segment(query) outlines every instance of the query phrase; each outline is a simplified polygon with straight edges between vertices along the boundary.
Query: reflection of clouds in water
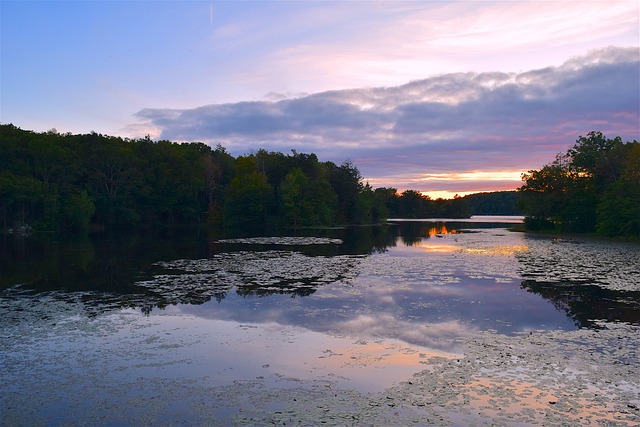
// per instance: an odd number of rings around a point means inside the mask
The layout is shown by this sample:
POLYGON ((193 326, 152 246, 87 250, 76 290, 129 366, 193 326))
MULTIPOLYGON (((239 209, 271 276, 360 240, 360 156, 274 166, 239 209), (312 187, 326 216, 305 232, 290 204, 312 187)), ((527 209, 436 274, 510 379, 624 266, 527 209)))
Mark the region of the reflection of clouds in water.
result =
MULTIPOLYGON (((424 296, 445 297, 458 297, 466 295, 468 291, 464 286, 455 286, 460 280, 456 278, 458 280, 452 280, 451 283, 424 283, 419 286, 402 286, 403 283, 397 284, 392 282, 388 282, 386 287, 381 287, 367 290, 367 293, 372 296, 376 296, 380 300, 385 301, 389 298, 392 298, 394 302, 398 293, 406 290, 410 290, 424 296)), ((404 282, 405 285, 409 283, 404 282)))
POLYGON ((386 286, 392 283, 395 288, 417 285, 445 285, 459 282, 453 262, 446 260, 438 260, 429 258, 386 255, 375 256, 368 259, 363 263, 360 274, 356 280, 363 286, 374 287, 378 290, 380 286, 386 286))
POLYGON ((421 242, 414 246, 418 247, 421 251, 429 253, 431 252, 442 253, 447 253, 456 252, 461 250, 460 246, 456 245, 448 244, 440 244, 432 242, 426 241, 428 242, 421 242))
MULTIPOLYGON (((215 318, 263 323, 269 321, 292 325, 299 325, 314 331, 363 334, 400 340, 447 351, 455 349, 457 340, 468 336, 471 330, 488 328, 507 332, 534 327, 566 327, 567 320, 548 303, 539 305, 533 297, 520 289, 520 279, 517 273, 518 263, 513 254, 524 248, 523 233, 508 233, 503 228, 431 238, 437 244, 447 244, 449 238, 454 239, 459 251, 448 253, 424 253, 417 246, 393 248, 384 253, 367 256, 311 257, 295 252, 276 251, 221 254, 206 260, 172 262, 172 268, 189 271, 197 270, 204 274, 218 268, 227 272, 241 289, 243 280, 260 277, 261 290, 285 289, 273 282, 292 274, 298 282, 307 277, 307 284, 317 288, 312 297, 287 302, 274 298, 254 300, 247 306, 249 300, 232 298, 236 293, 231 291, 223 304, 215 306, 215 318), (323 269, 323 278, 312 278, 311 271, 323 269), (229 263, 241 259, 242 263, 229 263), (335 280, 342 276, 348 280, 335 280)), ((211 308, 204 307, 200 312, 204 313, 211 308)))
POLYGON ((336 323, 334 327, 347 333, 364 334, 370 336, 393 337, 409 343, 415 343, 430 348, 450 352, 458 353, 462 352, 461 342, 467 337, 477 332, 475 329, 454 320, 438 323, 427 323, 419 324, 398 319, 390 314, 370 314, 368 315, 360 315, 350 320, 336 323))
POLYGON ((528 251, 528 247, 525 245, 503 246, 496 246, 463 249, 465 250, 463 251, 473 254, 489 256, 511 256, 519 253, 528 251))
POLYGON ((434 358, 427 362, 427 369, 413 377, 411 383, 405 383, 387 392, 382 399, 398 413, 402 414, 404 409, 414 408, 417 402, 429 411, 430 419, 439 418, 432 411, 443 411, 439 416, 447 421, 443 425, 638 425, 639 388, 638 383, 638 327, 621 323, 600 322, 598 330, 582 329, 570 332, 557 331, 525 333, 510 337, 489 332, 481 332, 468 339, 464 358, 444 360, 434 358))
MULTIPOLYGON (((153 278, 135 284, 152 295, 101 296, 91 317, 86 316, 89 293, 48 292, 35 295, 17 286, 2 292, 0 312, 7 312, 0 324, 1 347, 11 369, 3 374, 10 387, 2 397, 16 426, 25 424, 23 418, 71 407, 74 417, 88 416, 86 424, 100 424, 114 415, 85 402, 98 402, 135 411, 139 423, 161 422, 172 402, 182 402, 211 416, 211 405, 236 413, 264 407, 267 415, 245 418, 254 423, 312 424, 319 418, 350 422, 359 414, 358 423, 382 425, 433 424, 433 420, 453 421, 449 424, 536 424, 633 423, 638 419, 638 327, 630 324, 599 322, 599 330, 538 332, 561 324, 550 314, 557 309, 536 304, 537 296, 520 290, 521 271, 555 286, 561 280, 578 278, 602 281, 598 286, 638 286, 638 245, 577 239, 560 241, 495 230, 455 235, 459 246, 470 250, 447 253, 420 252, 418 247, 398 248, 370 256, 314 257, 291 251, 221 253, 205 260, 180 260, 163 263, 164 271, 153 278), (154 300, 164 303, 178 303, 144 316, 133 310, 118 310, 125 302, 133 307, 154 300), (406 382, 382 393, 358 398, 351 390, 378 390, 408 378, 406 382), (207 301, 216 291, 228 293, 224 301, 193 305, 179 303, 207 301), (150 404, 131 408, 131 390, 150 404), (264 294, 241 292, 248 282, 268 292, 264 294), (446 357, 433 357, 423 346, 449 353, 446 357), (318 292, 301 298, 295 291, 312 288, 318 292), (502 241, 505 249, 486 253, 502 241), (530 251, 513 251, 527 243, 530 251)), ((449 235, 431 240, 446 243, 449 235)), ((212 419, 192 418, 205 424, 212 419)))
POLYGON ((378 299, 380 303, 392 304, 396 304, 395 298, 391 295, 386 295, 379 293, 381 292, 377 292, 375 293, 381 294, 378 299))
POLYGON ((487 229, 485 230, 475 230, 471 233, 440 234, 435 237, 426 238, 412 246, 399 245, 390 249, 384 255, 374 256, 368 260, 363 268, 361 276, 366 275, 366 280, 382 281, 389 277, 393 282, 411 286, 419 284, 440 285, 448 285, 458 283, 466 277, 480 277, 491 278, 498 282, 502 282, 508 279, 519 279, 518 266, 515 256, 528 252, 523 233, 510 233, 503 229, 487 229))
MULTIPOLYGON (((436 239, 425 240, 420 245, 421 249, 429 247, 437 251, 426 251, 400 247, 392 249, 385 253, 368 256, 308 256, 299 252, 274 250, 258 252, 250 251, 228 252, 217 254, 207 259, 189 260, 184 259, 158 263, 163 269, 172 270, 170 275, 158 275, 153 279, 136 284, 158 293, 165 299, 165 303, 190 302, 195 294, 205 299, 225 293, 235 288, 240 292, 261 294, 278 293, 297 293, 302 295, 312 293, 320 286, 338 282, 349 282, 358 288, 343 291, 348 293, 378 295, 378 302, 387 305, 396 302, 394 294, 399 289, 421 287, 422 293, 437 296, 458 296, 464 293, 464 289, 446 285, 458 284, 466 278, 491 278, 498 282, 518 276, 516 272, 517 263, 512 256, 524 249, 522 234, 505 234, 504 230, 488 230, 475 233, 441 235, 436 239), (484 259, 478 264, 479 254, 484 259), (175 270, 184 273, 176 276, 175 270), (505 258, 513 260, 505 263, 505 258), (181 286, 175 286, 179 280, 181 286)), ((330 239, 304 238, 239 239, 238 242, 295 244, 302 243, 337 243, 330 239)))
POLYGON ((253 306, 247 307, 228 306, 224 304, 217 304, 213 307, 207 304, 199 305, 184 304, 182 305, 168 306, 162 310, 161 314, 182 315, 194 316, 200 318, 211 320, 225 320, 235 322, 242 322, 260 324, 271 323, 283 325, 296 324, 288 316, 288 312, 279 307, 268 308, 262 305, 258 307, 253 306))

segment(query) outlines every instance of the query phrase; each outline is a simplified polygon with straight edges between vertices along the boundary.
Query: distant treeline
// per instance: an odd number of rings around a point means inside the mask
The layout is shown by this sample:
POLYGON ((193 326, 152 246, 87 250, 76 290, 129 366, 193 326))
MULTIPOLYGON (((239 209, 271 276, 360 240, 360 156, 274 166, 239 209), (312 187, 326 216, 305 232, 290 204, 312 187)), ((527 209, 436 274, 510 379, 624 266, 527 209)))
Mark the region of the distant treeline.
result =
POLYGON ((636 141, 624 143, 619 136, 610 140, 601 133, 593 131, 585 137, 580 136, 573 147, 563 154, 558 154, 553 162, 538 170, 532 170, 523 175, 524 185, 518 189, 521 198, 520 205, 527 217, 525 222, 529 229, 552 229, 571 232, 596 232, 612 236, 626 236, 640 238, 640 144, 636 141))
POLYGON ((468 204, 471 215, 522 215, 522 211, 518 205, 519 195, 516 191, 500 191, 496 192, 471 194, 463 197, 463 200, 468 204))
MULTIPOLYGON (((55 131, 36 133, 8 124, 0 126, 0 227, 5 230, 28 225, 35 230, 86 232, 92 226, 100 228, 145 227, 186 224, 208 224, 227 227, 306 226, 378 223, 389 217, 467 217, 473 213, 474 199, 432 200, 416 191, 409 190, 400 194, 393 188, 373 188, 364 182, 356 166, 347 161, 340 165, 319 161, 315 154, 269 152, 264 150, 234 158, 220 144, 214 148, 202 143, 177 143, 165 140, 153 142, 150 138, 132 139, 96 134, 61 134, 55 131)), ((512 211, 495 208, 503 215, 512 211)))
POLYGON ((507 191, 473 194, 462 197, 456 196, 452 199, 432 199, 414 190, 407 190, 398 194, 395 188, 377 188, 374 192, 384 200, 387 214, 389 218, 467 218, 473 215, 522 215, 517 205, 518 194, 514 191, 507 191))

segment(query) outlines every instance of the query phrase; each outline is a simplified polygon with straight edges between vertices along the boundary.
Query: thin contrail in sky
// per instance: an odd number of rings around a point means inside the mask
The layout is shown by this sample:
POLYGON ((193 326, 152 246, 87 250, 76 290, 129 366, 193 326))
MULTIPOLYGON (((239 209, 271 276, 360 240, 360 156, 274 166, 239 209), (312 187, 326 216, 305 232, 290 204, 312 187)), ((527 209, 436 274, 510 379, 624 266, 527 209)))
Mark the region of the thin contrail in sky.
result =
POLYGON ((209 15, 209 19, 210 25, 211 27, 213 23, 213 1, 210 1, 209 15))

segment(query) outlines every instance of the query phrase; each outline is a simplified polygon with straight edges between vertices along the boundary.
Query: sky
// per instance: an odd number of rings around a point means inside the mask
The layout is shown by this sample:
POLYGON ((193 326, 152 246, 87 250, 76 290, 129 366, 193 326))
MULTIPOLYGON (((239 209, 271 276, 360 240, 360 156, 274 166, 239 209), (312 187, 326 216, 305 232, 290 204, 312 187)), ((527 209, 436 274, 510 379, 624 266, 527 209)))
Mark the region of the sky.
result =
POLYGON ((636 1, 344 1, 55 1, 0 1, 0 122, 40 132, 52 129, 65 133, 96 133, 133 138, 149 135, 155 140, 220 144, 236 157, 259 150, 316 153, 321 161, 352 161, 371 186, 418 190, 435 198, 489 191, 512 190, 521 185, 521 173, 541 167, 572 146, 578 137, 594 130, 628 141, 640 140, 640 3, 636 1))

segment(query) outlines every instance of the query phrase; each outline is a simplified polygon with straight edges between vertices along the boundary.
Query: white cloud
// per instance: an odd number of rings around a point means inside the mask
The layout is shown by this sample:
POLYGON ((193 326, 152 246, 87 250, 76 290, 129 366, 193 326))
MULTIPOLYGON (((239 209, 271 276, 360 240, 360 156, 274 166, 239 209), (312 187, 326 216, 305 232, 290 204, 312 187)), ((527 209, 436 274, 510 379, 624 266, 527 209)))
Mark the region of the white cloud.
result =
POLYGON ((437 323, 428 323, 417 325, 411 322, 400 320, 389 314, 374 314, 370 315, 360 315, 352 319, 343 322, 339 322, 333 327, 339 330, 360 335, 366 335, 374 337, 395 338, 411 343, 418 344, 433 349, 455 353, 460 351, 460 343, 462 338, 473 335, 478 330, 468 325, 464 325, 457 321, 449 321, 437 323))
MULTIPOLYGON (((530 1, 526 2, 433 2, 389 3, 382 7, 362 7, 358 10, 343 3, 333 4, 332 20, 323 21, 326 29, 323 35, 278 47, 265 54, 260 78, 283 85, 290 91, 313 92, 354 87, 396 85, 430 75, 468 70, 479 72, 500 70, 516 72, 549 64, 559 64, 568 57, 579 54, 590 48, 602 48, 612 44, 633 46, 638 40, 638 3, 633 1, 595 2, 530 1), (344 23, 333 31, 336 22, 344 23)), ((313 22, 313 14, 296 15, 296 20, 317 29, 313 22)))

